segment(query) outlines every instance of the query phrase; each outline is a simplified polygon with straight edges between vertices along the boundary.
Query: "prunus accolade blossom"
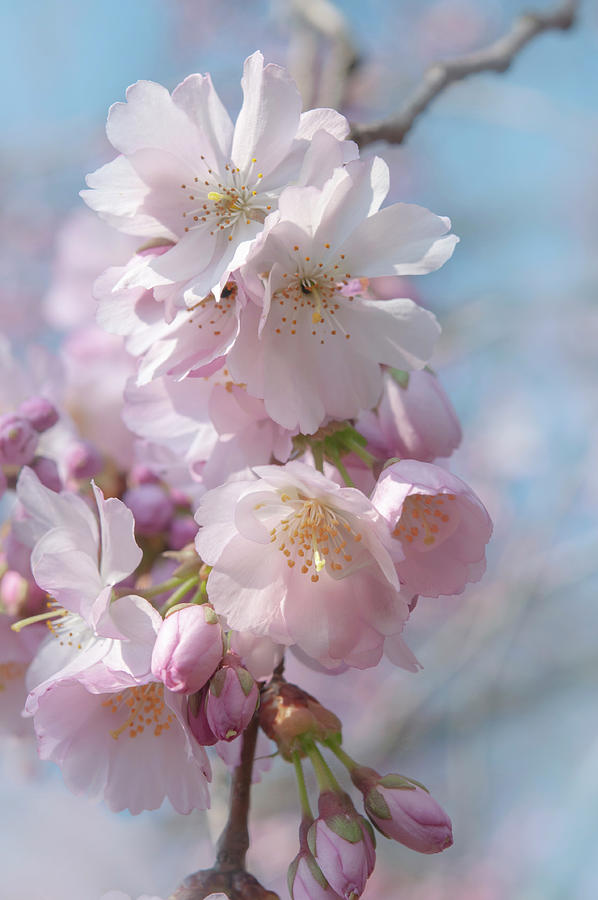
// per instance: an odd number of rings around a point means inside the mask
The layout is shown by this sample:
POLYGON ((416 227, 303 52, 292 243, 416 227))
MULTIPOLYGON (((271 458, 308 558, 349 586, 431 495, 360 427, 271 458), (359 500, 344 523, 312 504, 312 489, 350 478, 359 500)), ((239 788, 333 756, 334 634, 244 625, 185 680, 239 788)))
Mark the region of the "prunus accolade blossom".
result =
MULTIPOLYGON (((259 466, 248 480, 232 481, 203 495, 196 517, 200 528, 196 540, 198 554, 212 567, 207 584, 208 594, 216 612, 224 616, 230 628, 269 636, 282 644, 295 644, 323 665, 333 668, 341 662, 363 669, 380 661, 385 635, 400 635, 409 613, 409 596, 403 593, 387 546, 391 543, 386 524, 371 502, 357 489, 342 488, 306 464, 295 461, 282 466, 259 466)), ((405 644, 400 665, 415 671, 417 663, 405 644)))

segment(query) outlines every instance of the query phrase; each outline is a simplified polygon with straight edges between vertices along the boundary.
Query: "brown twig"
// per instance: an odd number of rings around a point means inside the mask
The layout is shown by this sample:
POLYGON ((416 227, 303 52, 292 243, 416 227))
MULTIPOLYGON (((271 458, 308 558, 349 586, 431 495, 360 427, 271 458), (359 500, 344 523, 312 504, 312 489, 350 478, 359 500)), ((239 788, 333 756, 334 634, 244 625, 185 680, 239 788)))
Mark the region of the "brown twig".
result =
POLYGON ((574 24, 579 8, 579 0, 566 0, 551 12, 542 13, 538 12, 526 13, 515 20, 509 32, 486 48, 451 60, 436 63, 427 70, 421 83, 413 92, 398 115, 376 123, 353 125, 351 136, 361 147, 381 139, 396 144, 402 143, 419 116, 448 86, 473 74, 486 71, 504 72, 508 69, 520 51, 533 39, 541 33, 551 30, 567 30, 574 24))
POLYGON ((228 819, 217 845, 216 863, 212 869, 200 871, 188 876, 176 891, 171 895, 170 900, 203 900, 212 893, 223 892, 231 900, 279 900, 277 895, 262 887, 253 876, 245 870, 245 859, 249 844, 248 822, 253 765, 258 729, 258 715, 256 714, 244 733, 240 761, 232 776, 228 819))

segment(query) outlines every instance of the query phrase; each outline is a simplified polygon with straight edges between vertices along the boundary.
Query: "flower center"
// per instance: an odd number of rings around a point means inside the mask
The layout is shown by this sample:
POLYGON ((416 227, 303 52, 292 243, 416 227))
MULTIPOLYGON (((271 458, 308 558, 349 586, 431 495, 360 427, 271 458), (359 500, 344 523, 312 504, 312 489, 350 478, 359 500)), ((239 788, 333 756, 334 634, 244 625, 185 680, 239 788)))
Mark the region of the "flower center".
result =
POLYGON ((275 334, 296 335, 302 340, 316 340, 323 345, 328 338, 349 340, 351 336, 342 322, 342 310, 345 305, 354 301, 355 297, 341 292, 351 278, 350 273, 343 271, 344 254, 340 255, 335 262, 314 260, 308 256, 300 258, 298 254, 299 248, 296 244, 292 249, 297 255, 296 270, 282 274, 286 284, 273 297, 270 315, 275 334))
POLYGON ((127 731, 130 738, 134 738, 147 728, 152 731, 154 736, 158 736, 169 730, 174 715, 165 704, 162 684, 154 682, 150 684, 128 688, 118 693, 109 695, 101 704, 118 719, 124 719, 116 728, 110 731, 111 736, 116 740, 127 731))
POLYGON ((194 229, 208 226, 212 235, 219 231, 228 232, 228 240, 233 241, 233 231, 238 224, 256 222, 263 223, 267 214, 271 211, 272 207, 267 194, 259 190, 262 173, 255 173, 257 160, 253 159, 248 171, 242 175, 240 168, 226 163, 224 176, 207 167, 206 177, 195 176, 191 183, 181 184, 180 189, 185 192, 185 202, 191 207, 184 210, 182 215, 186 222, 184 229, 187 233, 194 229))
POLYGON ((288 494, 282 493, 281 498, 284 503, 292 503, 293 507, 289 515, 281 520, 279 525, 270 530, 271 541, 286 558, 288 567, 293 568, 298 563, 301 574, 311 574, 311 580, 316 583, 319 579, 319 574, 326 566, 333 577, 344 577, 353 566, 355 547, 362 539, 361 533, 355 532, 344 516, 316 499, 292 499, 288 494))
POLYGON ((444 494, 430 495, 416 494, 407 497, 403 505, 401 515, 392 533, 397 538, 401 541, 406 551, 426 552, 437 547, 453 534, 460 522, 460 516, 454 494, 444 494))

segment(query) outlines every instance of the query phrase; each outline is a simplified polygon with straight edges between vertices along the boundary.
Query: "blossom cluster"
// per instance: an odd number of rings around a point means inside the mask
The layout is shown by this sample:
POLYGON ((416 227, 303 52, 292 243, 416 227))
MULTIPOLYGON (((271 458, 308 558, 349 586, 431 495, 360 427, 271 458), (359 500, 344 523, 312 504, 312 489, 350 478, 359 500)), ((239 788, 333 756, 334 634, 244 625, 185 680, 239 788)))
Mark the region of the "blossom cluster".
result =
MULTIPOLYGON (((281 688, 281 662, 288 647, 307 664, 338 676, 348 667, 368 669, 385 657, 411 673, 421 668, 403 633, 419 598, 459 594, 482 575, 492 522, 477 495, 446 466, 462 435, 457 417, 429 363, 440 329, 433 314, 404 296, 411 277, 436 270, 449 259, 457 242, 448 220, 414 204, 383 205, 389 189, 389 168, 380 157, 360 158, 345 118, 331 108, 302 112, 299 92, 286 71, 254 54, 244 63, 242 108, 233 124, 207 75, 190 75, 171 93, 153 82, 137 82, 108 113, 107 135, 118 156, 87 177, 84 202, 123 237, 117 253, 106 239, 105 272, 94 272, 99 332, 66 306, 56 285, 50 302, 74 322, 66 372, 52 382, 47 367, 3 397, 0 421, 0 489, 14 499, 2 544, 0 684, 13 712, 24 697, 25 716, 32 717, 40 756, 58 763, 71 790, 101 798, 114 810, 156 809, 167 797, 179 813, 209 806, 210 746, 234 767, 243 733, 261 705, 262 732, 297 769, 303 808, 299 854, 290 869, 290 890, 293 898, 358 898, 375 864, 373 832, 325 764, 316 743, 325 743, 347 767, 371 820, 382 833, 419 852, 435 852, 451 844, 450 821, 421 785, 402 776, 383 776, 350 760, 327 713, 315 726, 313 698, 281 688), (320 789, 318 818, 312 818, 300 769, 304 757, 314 766, 320 789), (298 725, 291 735, 263 711, 292 696, 298 725)), ((5 349, 5 374, 20 367, 5 349)))

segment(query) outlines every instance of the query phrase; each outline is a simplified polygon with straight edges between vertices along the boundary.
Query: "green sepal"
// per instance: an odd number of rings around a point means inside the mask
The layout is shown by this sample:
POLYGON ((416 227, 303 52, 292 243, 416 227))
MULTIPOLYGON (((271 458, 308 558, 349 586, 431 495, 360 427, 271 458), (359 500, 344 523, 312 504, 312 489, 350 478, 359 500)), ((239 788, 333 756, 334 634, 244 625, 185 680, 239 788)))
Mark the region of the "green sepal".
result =
POLYGON ((389 367, 389 370, 392 377, 403 389, 407 389, 409 382, 409 373, 405 371, 395 368, 389 367))
POLYGON ((287 873, 287 883, 289 894, 292 900, 294 896, 293 893, 293 887, 300 859, 298 855, 290 864, 287 873))
POLYGON ((385 787, 396 789, 414 790, 417 786, 429 793, 428 789, 422 784, 412 779, 396 774, 389 774, 379 778, 379 784, 385 787))
POLYGON ((316 834, 315 827, 313 824, 309 829, 307 835, 307 842, 309 849, 314 857, 316 856, 316 834))
POLYGON ((365 818, 361 817, 362 824, 366 829, 372 841, 373 845, 375 849, 377 843, 375 833, 371 823, 367 820, 365 818))
POLYGON ((329 884, 317 863, 316 859, 311 854, 306 857, 306 863, 315 881, 324 889, 328 889, 329 884))
POLYGON ((360 842, 364 838, 359 823, 353 818, 347 817, 341 814, 336 814, 325 820, 326 825, 336 834, 345 840, 353 844, 360 842))
POLYGON ((252 675, 245 669, 241 667, 235 670, 242 689, 246 697, 249 695, 255 684, 255 681, 252 675))
POLYGON ((392 817, 390 810, 386 801, 381 793, 374 787, 367 795, 364 805, 367 813, 375 818, 384 819, 391 819, 392 817))
POLYGON ((204 617, 207 624, 218 624, 219 620, 217 615, 213 609, 213 608, 207 605, 203 605, 204 617))
POLYGON ((214 696, 218 698, 222 692, 225 683, 226 677, 226 673, 224 669, 219 669, 212 678, 210 682, 209 690, 214 696))

